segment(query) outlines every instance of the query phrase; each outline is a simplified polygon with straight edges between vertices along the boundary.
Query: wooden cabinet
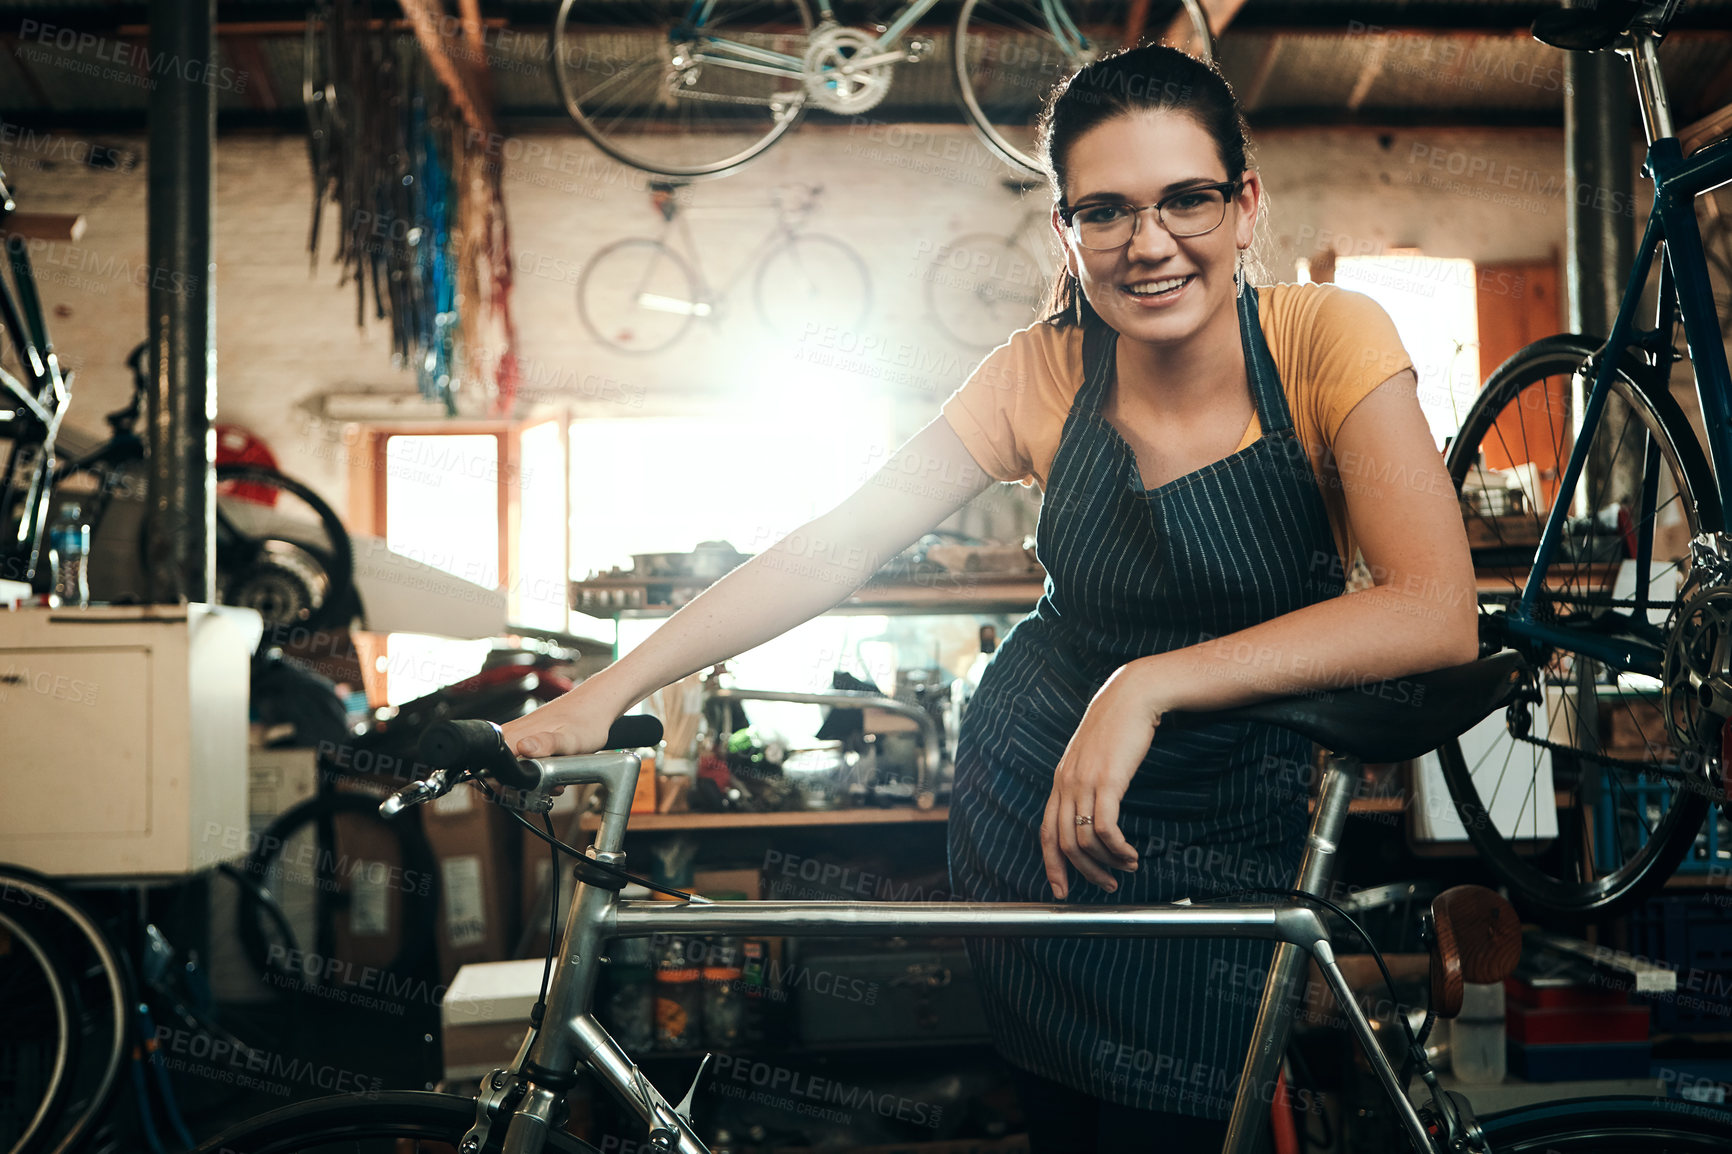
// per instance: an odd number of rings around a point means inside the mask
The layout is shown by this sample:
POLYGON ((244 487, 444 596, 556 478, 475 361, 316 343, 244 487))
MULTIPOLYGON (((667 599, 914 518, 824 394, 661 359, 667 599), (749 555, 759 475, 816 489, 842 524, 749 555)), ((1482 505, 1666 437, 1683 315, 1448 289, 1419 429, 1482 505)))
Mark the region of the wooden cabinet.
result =
POLYGON ((26 609, 0 614, 0 734, 4 735, 0 782, 0 860, 59 876, 177 875, 244 853, 249 833, 247 728, 250 660, 262 628, 253 610, 196 604, 179 606, 26 609))

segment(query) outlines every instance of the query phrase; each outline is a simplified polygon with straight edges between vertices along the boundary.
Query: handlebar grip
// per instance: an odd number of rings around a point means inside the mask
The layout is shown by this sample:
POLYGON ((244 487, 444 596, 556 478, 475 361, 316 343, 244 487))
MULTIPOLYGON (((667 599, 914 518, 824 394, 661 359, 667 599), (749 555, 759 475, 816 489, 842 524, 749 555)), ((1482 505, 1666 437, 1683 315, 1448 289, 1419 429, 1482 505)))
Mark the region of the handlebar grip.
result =
POLYGON ((506 786, 521 789, 534 788, 539 782, 539 774, 523 768, 507 746, 500 728, 492 722, 471 719, 442 721, 430 727, 419 742, 421 757, 438 768, 480 770, 506 786))
MULTIPOLYGON (((498 725, 484 720, 446 720, 431 726, 422 737, 418 747, 422 758, 437 768, 480 770, 511 788, 530 789, 540 784, 539 774, 523 766, 509 748, 498 725)), ((627 749, 654 745, 662 739, 663 729, 660 719, 647 715, 627 715, 616 720, 609 729, 603 749, 627 749)))
POLYGON ((663 726, 659 719, 649 715, 626 715, 617 719, 610 727, 603 748, 608 749, 629 749, 656 745, 663 738, 663 726))

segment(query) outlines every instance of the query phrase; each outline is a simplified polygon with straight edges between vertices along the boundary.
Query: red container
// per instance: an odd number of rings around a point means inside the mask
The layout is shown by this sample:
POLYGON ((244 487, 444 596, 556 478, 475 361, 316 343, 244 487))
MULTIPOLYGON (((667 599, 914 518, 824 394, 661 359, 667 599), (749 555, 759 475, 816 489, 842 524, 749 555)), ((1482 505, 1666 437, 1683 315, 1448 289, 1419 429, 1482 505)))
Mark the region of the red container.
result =
POLYGON ((1650 1034, 1649 1006, 1641 1005, 1593 1007, 1537 1008, 1510 1003, 1506 1013, 1506 1029, 1510 1040, 1525 1045, 1639 1043, 1648 1041, 1650 1034))

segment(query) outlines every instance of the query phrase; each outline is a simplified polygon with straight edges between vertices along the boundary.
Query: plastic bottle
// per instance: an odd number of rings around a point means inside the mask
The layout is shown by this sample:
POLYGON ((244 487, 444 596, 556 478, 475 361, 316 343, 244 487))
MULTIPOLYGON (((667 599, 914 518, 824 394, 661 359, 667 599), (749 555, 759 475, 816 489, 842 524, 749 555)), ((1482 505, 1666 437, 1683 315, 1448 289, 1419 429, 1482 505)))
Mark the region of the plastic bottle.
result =
POLYGON ((63 606, 87 606, 89 602, 87 566, 90 542, 90 528, 83 522, 81 506, 74 502, 67 502, 61 506, 50 529, 49 538, 56 592, 63 606))
POLYGON ((1465 983, 1461 1012, 1451 1025, 1450 1041, 1452 1070, 1462 1083, 1495 1084, 1505 1080, 1507 1065, 1505 1042, 1505 1015, 1504 988, 1501 983, 1485 984, 1465 983))

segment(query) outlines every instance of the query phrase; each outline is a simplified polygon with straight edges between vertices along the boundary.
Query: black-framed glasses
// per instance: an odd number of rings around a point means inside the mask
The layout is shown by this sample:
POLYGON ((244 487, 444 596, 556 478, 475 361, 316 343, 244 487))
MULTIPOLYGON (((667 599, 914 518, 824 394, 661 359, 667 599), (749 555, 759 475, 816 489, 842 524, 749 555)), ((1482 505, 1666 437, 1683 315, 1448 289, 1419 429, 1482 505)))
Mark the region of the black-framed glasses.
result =
POLYGON ((1087 204, 1079 207, 1060 207, 1059 214, 1075 242, 1086 250, 1105 251, 1120 248, 1133 240, 1142 212, 1153 208, 1161 225, 1175 238, 1191 238, 1209 233, 1223 223, 1227 201, 1243 186, 1243 181, 1228 181, 1190 187, 1172 194, 1153 204, 1138 206, 1112 201, 1087 204))

